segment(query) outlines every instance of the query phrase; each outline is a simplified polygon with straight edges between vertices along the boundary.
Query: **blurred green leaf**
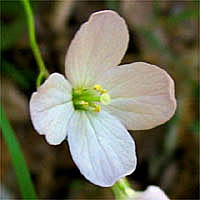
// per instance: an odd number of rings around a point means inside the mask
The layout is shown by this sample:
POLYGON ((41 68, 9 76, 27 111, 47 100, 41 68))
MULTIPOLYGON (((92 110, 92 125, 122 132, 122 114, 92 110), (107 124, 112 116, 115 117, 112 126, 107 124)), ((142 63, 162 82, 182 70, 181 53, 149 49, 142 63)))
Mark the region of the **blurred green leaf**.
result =
POLYGON ((1 65, 1 72, 6 75, 7 75, 17 82, 18 85, 19 83, 19 86, 25 89, 31 88, 30 87, 33 82, 34 83, 37 76, 33 72, 29 70, 19 69, 14 65, 5 60, 2 60, 1 65))
POLYGON ((69 186, 69 187, 72 191, 75 187, 75 189, 81 191, 79 190, 83 190, 84 186, 84 185, 83 181, 77 179, 77 180, 72 181, 72 182, 69 186))
POLYGON ((21 19, 23 18, 20 18, 16 20, 10 24, 4 25, 6 24, 2 25, 1 36, 2 40, 1 41, 1 48, 2 50, 9 49, 17 40, 20 36, 21 34, 25 29, 25 25, 24 20, 21 19))
POLYGON ((172 14, 172 15, 168 17, 166 21, 167 21, 168 24, 172 25, 176 25, 186 20, 191 19, 198 18, 199 16, 199 10, 197 9, 192 8, 190 9, 186 9, 181 12, 172 14))
POLYGON ((15 43, 25 29, 25 20, 23 12, 21 12, 19 11, 23 8, 22 7, 18 1, 2 1, 1 4, 2 8, 1 9, 2 13, 1 14, 1 50, 8 49, 15 43))
POLYGON ((21 10, 21 5, 19 5, 19 1, 17 0, 13 1, 1 1, 1 10, 2 14, 7 14, 13 16, 17 14, 17 11, 18 13, 20 8, 21 10))
MULTIPOLYGON (((5 16, 8 18, 5 23, 1 17, 1 50, 3 50, 11 48, 20 37, 23 32, 24 32, 26 27, 26 23, 25 19, 24 12, 20 12, 23 8, 19 0, 15 1, 1 1, 1 16, 5 16)), ((32 0, 31 4, 33 7, 34 9, 36 6, 36 2, 32 0)))
POLYGON ((168 126, 168 130, 165 136, 165 138, 163 148, 165 156, 167 155, 171 155, 175 151, 177 142, 178 130, 177 132, 178 127, 177 124, 179 120, 178 110, 177 109, 176 113, 170 121, 168 126))
POLYGON ((153 4, 152 10, 153 9, 154 20, 155 20, 159 19, 157 18, 160 17, 161 13, 160 6, 160 2, 157 0, 155 0, 152 2, 153 4))
POLYGON ((195 120, 190 126, 191 131, 196 135, 200 135, 200 122, 197 120, 195 120))
POLYGON ((21 193, 23 197, 23 199, 37 199, 33 184, 31 180, 30 174, 25 161, 24 156, 22 152, 19 144, 12 128, 8 120, 1 104, 0 105, 0 115, 1 113, 0 120, 0 124, 2 131, 3 138, 5 141, 7 145, 9 152, 11 156, 12 163, 14 167, 16 175, 20 188, 21 193))
POLYGON ((119 7, 118 3, 120 2, 116 0, 105 0, 106 5, 108 9, 118 11, 119 7))
POLYGON ((152 179, 156 178, 162 170, 164 168, 165 168, 170 161, 171 160, 176 148, 177 142, 178 131, 177 131, 179 127, 178 128, 179 115, 178 110, 175 115, 168 123, 168 129, 166 134, 165 137, 163 146, 160 147, 159 151, 156 149, 153 154, 149 159, 149 174, 151 178, 152 179))
POLYGON ((151 30, 144 28, 138 28, 138 31, 143 34, 144 38, 146 38, 146 39, 149 43, 150 46, 154 49, 162 53, 163 54, 170 56, 172 56, 169 49, 167 49, 169 48, 165 46, 158 37, 156 37, 152 30, 151 30))
MULTIPOLYGON (((199 99, 200 95, 200 86, 198 81, 194 81, 193 84, 193 94, 196 99, 199 99)), ((197 71, 197 73, 198 73, 198 72, 197 71)))
POLYGON ((191 73, 187 65, 185 65, 185 64, 179 56, 173 53, 169 47, 162 43, 162 42, 154 33, 151 29, 141 28, 138 27, 138 32, 141 33, 146 40, 149 46, 161 55, 169 56, 168 57, 171 63, 171 66, 177 66, 173 68, 176 73, 177 71, 177 74, 181 74, 181 76, 185 77, 184 81, 190 83, 188 84, 193 84, 191 73))

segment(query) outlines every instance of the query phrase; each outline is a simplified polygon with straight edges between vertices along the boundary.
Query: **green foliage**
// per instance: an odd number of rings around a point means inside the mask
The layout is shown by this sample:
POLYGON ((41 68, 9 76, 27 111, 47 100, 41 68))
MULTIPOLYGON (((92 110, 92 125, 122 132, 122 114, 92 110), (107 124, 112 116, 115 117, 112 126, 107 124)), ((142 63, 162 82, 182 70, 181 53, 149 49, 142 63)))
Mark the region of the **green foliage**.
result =
POLYGON ((120 1, 114 0, 105 0, 106 5, 108 9, 118 11, 119 7, 119 4, 118 6, 119 2, 120 1))
POLYGON ((199 9, 195 9, 190 8, 186 9, 181 12, 173 14, 167 18, 167 22, 170 26, 177 25, 180 23, 189 19, 194 19, 199 17, 199 9))
POLYGON ((11 48, 20 36, 22 32, 23 32, 25 27, 24 26, 24 20, 21 19, 23 18, 18 18, 20 19, 17 19, 13 22, 7 25, 2 25, 1 38, 4 38, 1 41, 1 49, 3 50, 11 48))
POLYGON ((153 154, 149 159, 150 166, 149 169, 150 178, 153 179, 157 177, 155 176, 158 176, 160 171, 164 169, 170 161, 174 153, 176 148, 177 142, 178 130, 177 132, 178 127, 179 115, 178 110, 174 117, 168 122, 168 128, 165 137, 163 145, 159 148, 159 152, 155 150, 153 154))
POLYGON ((9 17, 11 17, 7 19, 7 22, 5 22, 1 20, 1 50, 5 50, 10 48, 16 43, 17 39, 19 39, 21 35, 25 29, 25 19, 23 13, 18 11, 22 9, 21 5, 16 1, 2 1, 1 3, 2 9, 1 7, 2 15, 3 16, 7 16, 9 12, 9 17))
POLYGON ((170 49, 169 51, 168 47, 165 46, 158 37, 156 37, 152 30, 144 28, 139 28, 138 31, 143 34, 144 38, 146 38, 146 39, 148 42, 150 47, 151 47, 155 50, 161 53, 162 54, 166 55, 171 56, 170 49))
POLYGON ((16 82, 20 87, 24 89, 28 89, 30 88, 33 81, 35 81, 36 75, 31 71, 27 69, 25 70, 19 69, 14 65, 5 60, 2 60, 1 65, 1 72, 16 81, 16 82))
POLYGON ((196 121, 193 121, 189 128, 190 128, 193 133, 198 136, 200 136, 200 122, 198 120, 194 120, 196 121))
POLYGON ((165 155, 167 157, 173 154, 176 148, 177 142, 178 130, 177 132, 178 126, 177 126, 179 119, 179 110, 177 110, 176 113, 170 121, 168 125, 168 129, 165 137, 163 148, 163 154, 161 155, 165 155))
POLYGON ((7 118, 2 106, 0 104, 0 115, 1 113, 0 121, 0 125, 2 130, 2 134, 5 141, 7 145, 9 152, 11 156, 12 161, 15 171, 16 175, 20 188, 20 189, 23 199, 37 199, 33 184, 31 180, 29 171, 27 167, 26 162, 24 158, 24 156, 20 148, 20 146, 15 135, 13 130, 7 118))

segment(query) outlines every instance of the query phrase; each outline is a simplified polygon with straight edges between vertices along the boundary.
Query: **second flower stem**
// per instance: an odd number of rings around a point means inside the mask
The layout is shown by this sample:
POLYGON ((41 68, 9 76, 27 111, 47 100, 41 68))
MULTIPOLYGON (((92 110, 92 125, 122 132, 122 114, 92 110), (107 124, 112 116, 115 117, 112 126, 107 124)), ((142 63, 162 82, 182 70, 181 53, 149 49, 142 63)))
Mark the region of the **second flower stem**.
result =
POLYGON ((43 78, 47 78, 49 74, 42 59, 39 47, 38 47, 35 36, 35 26, 34 19, 32 11, 29 0, 21 0, 23 4, 27 18, 28 27, 30 43, 32 50, 38 66, 39 68, 39 75, 36 83, 37 87, 39 87, 41 83, 43 78))

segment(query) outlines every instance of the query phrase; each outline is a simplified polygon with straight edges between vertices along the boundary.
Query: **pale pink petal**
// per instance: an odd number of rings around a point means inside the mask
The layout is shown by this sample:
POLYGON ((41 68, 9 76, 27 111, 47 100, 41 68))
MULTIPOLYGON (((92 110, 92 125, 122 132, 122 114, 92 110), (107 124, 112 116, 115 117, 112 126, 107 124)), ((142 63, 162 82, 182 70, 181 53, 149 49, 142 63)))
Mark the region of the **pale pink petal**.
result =
POLYGON ((102 85, 106 89, 111 96, 111 102, 108 106, 104 106, 104 109, 117 116, 125 124, 128 129, 133 130, 142 130, 149 129, 164 123, 170 119, 173 115, 175 111, 176 107, 176 103, 174 91, 174 83, 170 76, 163 70, 154 65, 149 64, 141 62, 137 62, 131 64, 115 67, 109 70, 107 73, 103 74, 102 79, 97 80, 97 83, 102 85))
POLYGON ((120 17, 116 12, 109 10, 105 10, 92 14, 88 22, 84 23, 76 34, 70 45, 67 55, 66 54, 65 69, 66 75, 71 82, 74 87, 79 87, 84 85, 85 87, 89 86, 94 83, 95 79, 110 68, 119 64, 124 55, 128 45, 129 36, 127 27, 123 18, 120 17))
POLYGON ((48 78, 38 89, 38 91, 34 93, 31 97, 30 104, 30 113, 32 122, 34 127, 39 134, 45 135, 46 139, 49 143, 54 145, 59 144, 66 138, 67 134, 67 128, 68 122, 71 116, 74 111, 72 101, 72 90, 71 86, 67 80, 65 79, 63 75, 56 73, 52 73, 48 78))
POLYGON ((95 184, 100 186, 107 187, 112 186, 116 181, 125 176, 131 174, 135 170, 136 166, 136 161, 135 144, 129 133, 118 119, 108 113, 104 111, 97 113, 81 111, 76 111, 73 115, 71 120, 69 126, 68 140, 71 154, 74 161, 80 170, 81 173, 90 181, 95 184))

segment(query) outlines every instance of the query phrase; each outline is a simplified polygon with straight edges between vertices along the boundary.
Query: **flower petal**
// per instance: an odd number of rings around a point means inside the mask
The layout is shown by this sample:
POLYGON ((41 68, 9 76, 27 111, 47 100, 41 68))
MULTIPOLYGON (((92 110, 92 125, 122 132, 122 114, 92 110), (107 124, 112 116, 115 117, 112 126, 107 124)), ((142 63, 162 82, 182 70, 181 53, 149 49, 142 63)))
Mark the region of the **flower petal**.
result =
POLYGON ((138 200, 169 200, 169 199, 164 192, 165 191, 163 191, 157 186, 156 186, 150 185, 152 186, 148 186, 148 188, 143 192, 138 192, 136 193, 136 197, 133 199, 138 200))
POLYGON ((32 122, 35 128, 39 134, 44 134, 48 143, 55 145, 59 144, 66 138, 67 134, 67 125, 70 118, 74 110, 71 99, 72 99, 72 90, 71 86, 67 80, 65 79, 63 75, 56 73, 52 73, 48 78, 43 85, 40 86, 37 92, 33 93, 30 102, 30 113, 32 122))
POLYGON ((116 12, 109 10, 105 10, 92 14, 88 22, 84 23, 76 34, 69 48, 67 55, 66 54, 65 69, 66 75, 72 83, 73 87, 80 87, 83 85, 86 87, 92 85, 97 76, 101 74, 110 68, 119 64, 124 55, 128 45, 129 36, 127 27, 124 20, 116 12))
POLYGON ((170 76, 163 70, 154 65, 149 64, 141 62, 137 62, 131 64, 115 67, 109 70, 107 73, 103 74, 102 79, 97 81, 97 83, 102 85, 107 90, 111 97, 111 102, 108 106, 104 106, 103 109, 118 117, 126 126, 130 130, 142 130, 149 129, 164 123, 171 118, 175 111, 176 107, 176 103, 174 91, 174 83, 170 76))
POLYGON ((130 174, 135 170, 136 166, 136 159, 135 146, 134 141, 120 121, 111 115, 103 111, 96 113, 80 111, 81 112, 75 112, 70 122, 69 128, 68 139, 70 150, 74 161, 84 176, 93 183, 100 186, 106 187, 111 186, 120 178, 130 174))

